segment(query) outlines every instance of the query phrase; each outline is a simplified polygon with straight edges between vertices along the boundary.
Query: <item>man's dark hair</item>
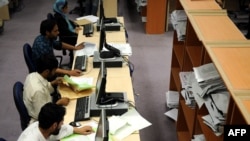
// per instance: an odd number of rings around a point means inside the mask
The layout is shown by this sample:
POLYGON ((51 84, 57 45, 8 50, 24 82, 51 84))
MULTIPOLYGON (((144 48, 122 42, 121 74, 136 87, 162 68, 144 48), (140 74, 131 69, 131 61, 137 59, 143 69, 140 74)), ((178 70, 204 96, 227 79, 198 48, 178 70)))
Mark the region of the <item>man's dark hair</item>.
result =
POLYGON ((41 56, 38 60, 37 58, 36 65, 37 71, 38 73, 42 73, 44 71, 48 69, 48 70, 52 71, 54 69, 58 68, 58 62, 54 55, 50 54, 46 55, 41 56))
POLYGON ((51 127, 53 124, 53 123, 57 122, 55 123, 60 123, 64 118, 65 112, 66 114, 66 109, 62 106, 58 105, 54 103, 48 102, 50 103, 47 103, 42 107, 38 116, 39 126, 39 127, 43 129, 47 129, 51 127))
POLYGON ((43 20, 40 25, 40 31, 41 35, 45 35, 44 36, 46 35, 46 31, 51 32, 55 26, 57 24, 55 20, 51 19, 45 19, 47 20, 43 20))

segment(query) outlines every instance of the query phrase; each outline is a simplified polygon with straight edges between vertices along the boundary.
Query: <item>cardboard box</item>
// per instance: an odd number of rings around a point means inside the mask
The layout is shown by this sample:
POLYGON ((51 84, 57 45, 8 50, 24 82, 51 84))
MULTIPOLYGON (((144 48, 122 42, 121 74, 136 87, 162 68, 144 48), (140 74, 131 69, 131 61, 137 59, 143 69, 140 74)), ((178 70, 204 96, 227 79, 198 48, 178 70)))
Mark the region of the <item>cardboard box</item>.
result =
POLYGON ((8 5, 6 5, 1 7, 0 8, 0 19, 7 20, 11 19, 10 18, 8 5))

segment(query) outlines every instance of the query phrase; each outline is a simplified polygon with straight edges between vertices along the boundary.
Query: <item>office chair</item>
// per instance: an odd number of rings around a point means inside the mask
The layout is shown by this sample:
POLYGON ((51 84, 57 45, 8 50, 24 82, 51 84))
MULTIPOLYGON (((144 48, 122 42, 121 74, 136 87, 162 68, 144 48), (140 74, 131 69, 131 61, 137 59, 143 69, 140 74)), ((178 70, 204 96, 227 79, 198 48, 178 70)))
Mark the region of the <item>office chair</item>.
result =
POLYGON ((27 43, 25 43, 23 47, 23 52, 25 61, 27 65, 29 72, 30 73, 35 72, 36 71, 36 67, 32 59, 32 51, 31 46, 27 43))
POLYGON ((13 94, 15 105, 19 113, 21 124, 22 131, 23 130, 27 127, 31 118, 29 115, 23 100, 23 84, 21 82, 17 81, 17 83, 16 81, 13 87, 13 94))
POLYGON ((52 13, 48 13, 47 15, 47 19, 51 19, 50 20, 54 19, 54 17, 52 13))

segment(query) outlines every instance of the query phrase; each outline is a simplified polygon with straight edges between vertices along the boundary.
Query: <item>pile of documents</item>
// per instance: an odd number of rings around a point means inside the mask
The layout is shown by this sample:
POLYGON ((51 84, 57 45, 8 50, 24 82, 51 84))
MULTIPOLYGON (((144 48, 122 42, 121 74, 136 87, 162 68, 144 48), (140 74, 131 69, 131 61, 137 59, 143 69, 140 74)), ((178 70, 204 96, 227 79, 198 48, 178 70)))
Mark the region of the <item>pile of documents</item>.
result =
POLYGON ((196 102, 193 95, 192 86, 192 82, 195 81, 196 81, 194 75, 194 73, 190 71, 191 72, 180 72, 179 75, 182 87, 181 95, 182 95, 185 101, 185 104, 189 106, 191 108, 195 108, 196 104, 196 102))
POLYGON ((186 33, 186 26, 187 20, 187 16, 184 10, 174 10, 171 14, 171 15, 170 19, 174 29, 176 30, 178 41, 184 41, 186 33))
POLYGON ((225 123, 225 119, 227 114, 227 110, 229 101, 229 93, 213 63, 209 63, 198 67, 193 68, 196 81, 193 81, 192 86, 192 90, 194 94, 195 100, 200 108, 204 103, 207 109, 209 114, 205 116, 202 117, 204 121, 203 122, 211 128, 217 136, 222 134, 223 132, 223 126, 225 123))
POLYGON ((202 89, 202 93, 200 93, 200 97, 204 97, 206 95, 204 94, 209 95, 209 94, 227 90, 225 85, 213 63, 208 63, 210 64, 201 65, 203 66, 195 67, 193 68, 195 77, 199 85, 202 89))
POLYGON ((178 108, 179 102, 179 93, 176 91, 167 91, 166 94, 166 101, 167 107, 172 108, 178 108))

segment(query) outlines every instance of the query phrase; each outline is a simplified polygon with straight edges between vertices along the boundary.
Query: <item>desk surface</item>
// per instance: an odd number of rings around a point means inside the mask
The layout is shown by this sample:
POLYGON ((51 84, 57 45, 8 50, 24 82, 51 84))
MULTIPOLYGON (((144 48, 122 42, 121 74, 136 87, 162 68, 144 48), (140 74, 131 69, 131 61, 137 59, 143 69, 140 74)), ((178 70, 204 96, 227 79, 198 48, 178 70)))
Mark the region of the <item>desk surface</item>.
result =
MULTIPOLYGON (((131 79, 130 74, 129 67, 125 64, 123 64, 123 67, 119 68, 107 68, 107 78, 106 91, 109 92, 126 92, 128 100, 134 102, 133 88, 131 79)), ((108 42, 122 43, 126 43, 125 32, 123 28, 121 26, 121 31, 107 32, 106 33, 107 37, 106 37, 108 42)), ((93 58, 89 56, 88 61, 88 67, 86 72, 84 72, 84 75, 79 77, 91 77, 95 78, 93 84, 97 83, 96 82, 99 71, 99 68, 93 68, 93 62, 92 64, 93 58)), ((94 93, 95 89, 90 90, 81 92, 80 93, 76 93, 66 86, 62 85, 59 88, 59 92, 60 92, 62 96, 76 95, 80 95, 85 96, 90 95, 94 93)), ((66 125, 67 124, 72 121, 74 120, 76 101, 75 99, 72 99, 69 104, 66 108, 66 109, 67 110, 64 121, 66 125)), ((82 31, 82 29, 79 33, 77 42, 79 43, 84 42, 89 42, 94 43, 98 45, 99 41, 99 32, 97 32, 95 27, 95 31, 92 37, 87 37, 83 36, 82 31)), ((140 132, 136 132, 131 135, 125 138, 124 141, 138 141, 140 140, 139 133, 140 132)), ((119 20, 122 24, 123 22, 123 18, 119 16, 119 20)), ((93 118, 97 121, 99 119, 93 118)))

